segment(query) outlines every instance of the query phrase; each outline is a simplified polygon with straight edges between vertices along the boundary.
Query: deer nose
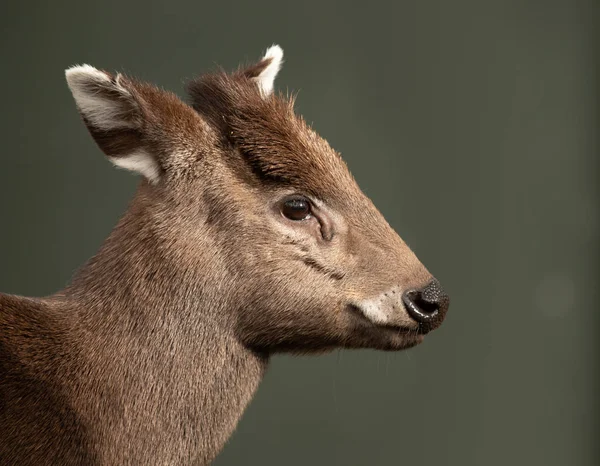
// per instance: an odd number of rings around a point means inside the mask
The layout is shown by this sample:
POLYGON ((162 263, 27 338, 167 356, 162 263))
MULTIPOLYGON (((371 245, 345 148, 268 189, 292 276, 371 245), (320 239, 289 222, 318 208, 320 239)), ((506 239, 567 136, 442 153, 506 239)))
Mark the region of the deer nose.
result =
POLYGON ((402 297, 403 303, 410 317, 420 324, 421 327, 426 327, 430 330, 440 324, 444 317, 449 305, 449 297, 443 290, 439 282, 434 279, 423 288, 418 290, 410 290, 405 292, 402 297))

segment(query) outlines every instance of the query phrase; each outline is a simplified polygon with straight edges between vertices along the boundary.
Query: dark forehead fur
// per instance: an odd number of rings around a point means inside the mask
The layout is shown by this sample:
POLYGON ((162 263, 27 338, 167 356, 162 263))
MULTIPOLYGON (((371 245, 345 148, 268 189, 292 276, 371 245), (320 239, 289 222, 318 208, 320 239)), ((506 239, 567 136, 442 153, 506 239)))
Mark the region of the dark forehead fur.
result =
POLYGON ((187 86, 192 105, 207 121, 217 129, 224 142, 237 148, 254 170, 265 179, 290 186, 320 198, 336 198, 349 195, 348 186, 354 185, 351 175, 339 154, 333 150, 325 140, 318 136, 294 110, 294 99, 274 94, 263 98, 254 79, 270 61, 265 60, 257 64, 230 74, 223 72, 205 75, 191 82, 187 86))

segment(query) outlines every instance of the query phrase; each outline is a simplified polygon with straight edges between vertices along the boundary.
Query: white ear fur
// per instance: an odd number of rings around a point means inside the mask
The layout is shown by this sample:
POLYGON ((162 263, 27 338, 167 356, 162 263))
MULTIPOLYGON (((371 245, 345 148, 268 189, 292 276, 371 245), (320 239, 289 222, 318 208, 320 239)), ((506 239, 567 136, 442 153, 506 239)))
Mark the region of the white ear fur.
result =
POLYGON ((271 59, 269 64, 255 79, 263 96, 266 97, 272 94, 274 86, 274 81, 281 67, 283 59, 283 49, 278 45, 272 45, 266 52, 262 60, 271 59))
POLYGON ((128 90, 119 84, 120 75, 117 76, 114 82, 108 74, 89 65, 73 66, 65 71, 66 80, 81 113, 89 122, 99 129, 106 130, 121 128, 130 128, 135 126, 131 120, 123 119, 123 102, 127 101, 129 105, 135 105, 135 101, 128 90), (114 98, 107 98, 101 91, 102 89, 109 90, 114 93, 114 98), (123 99, 120 103, 118 98, 123 99))
POLYGON ((108 157, 111 162, 117 167, 136 172, 144 176, 149 182, 154 184, 159 180, 160 174, 160 170, 158 165, 152 156, 143 150, 139 150, 128 155, 120 157, 108 157))
MULTIPOLYGON (((139 105, 128 89, 121 84, 121 75, 117 75, 114 80, 110 75, 89 65, 82 65, 68 68, 65 73, 67 82, 80 112, 86 120, 86 124, 96 130, 109 131, 134 129, 139 127, 138 120, 135 115, 139 105)), ((130 153, 107 154, 110 161, 118 167, 130 170, 143 175, 153 184, 159 180, 160 169, 155 159, 141 147, 130 153)))

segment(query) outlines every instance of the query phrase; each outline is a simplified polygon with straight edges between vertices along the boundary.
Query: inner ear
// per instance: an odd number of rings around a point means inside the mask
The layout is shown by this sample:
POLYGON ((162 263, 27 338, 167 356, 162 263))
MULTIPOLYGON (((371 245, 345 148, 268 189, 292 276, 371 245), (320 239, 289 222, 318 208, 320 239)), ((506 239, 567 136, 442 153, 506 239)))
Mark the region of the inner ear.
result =
POLYGON ((141 174, 152 183, 158 182, 161 170, 156 158, 146 146, 143 133, 144 121, 144 114, 139 101, 135 96, 135 84, 130 80, 123 78, 120 74, 114 75, 87 65, 71 67, 66 72, 66 79, 84 123, 101 150, 107 155, 110 161, 118 167, 133 171, 141 174))
POLYGON ((66 70, 66 79, 80 112, 88 124, 99 130, 113 130, 119 128, 135 128, 140 126, 140 112, 139 107, 130 90, 123 84, 121 75, 114 76, 106 72, 87 65, 73 67, 66 70))

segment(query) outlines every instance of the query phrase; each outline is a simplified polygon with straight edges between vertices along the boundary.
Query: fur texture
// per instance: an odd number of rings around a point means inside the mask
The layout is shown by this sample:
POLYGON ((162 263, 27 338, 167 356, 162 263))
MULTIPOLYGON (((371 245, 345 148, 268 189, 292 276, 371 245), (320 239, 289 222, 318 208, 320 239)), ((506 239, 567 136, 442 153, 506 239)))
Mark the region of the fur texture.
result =
POLYGON ((272 93, 272 83, 281 61, 280 49, 273 49, 258 63, 229 74, 222 72, 203 76, 189 84, 191 107, 170 93, 127 77, 86 67, 69 70, 67 78, 82 118, 95 141, 114 163, 144 175, 130 207, 96 255, 77 272, 71 284, 51 297, 40 299, 0 295, 0 464, 164 465, 209 463, 224 445, 261 380, 271 354, 278 351, 321 352, 337 347, 398 350, 416 345, 443 320, 449 303, 444 294, 435 318, 419 324, 404 309, 400 296, 408 290, 421 289, 433 278, 358 187, 340 156, 293 111, 293 100, 272 93), (285 214, 291 198, 310 205, 309 213, 298 221, 285 214))

